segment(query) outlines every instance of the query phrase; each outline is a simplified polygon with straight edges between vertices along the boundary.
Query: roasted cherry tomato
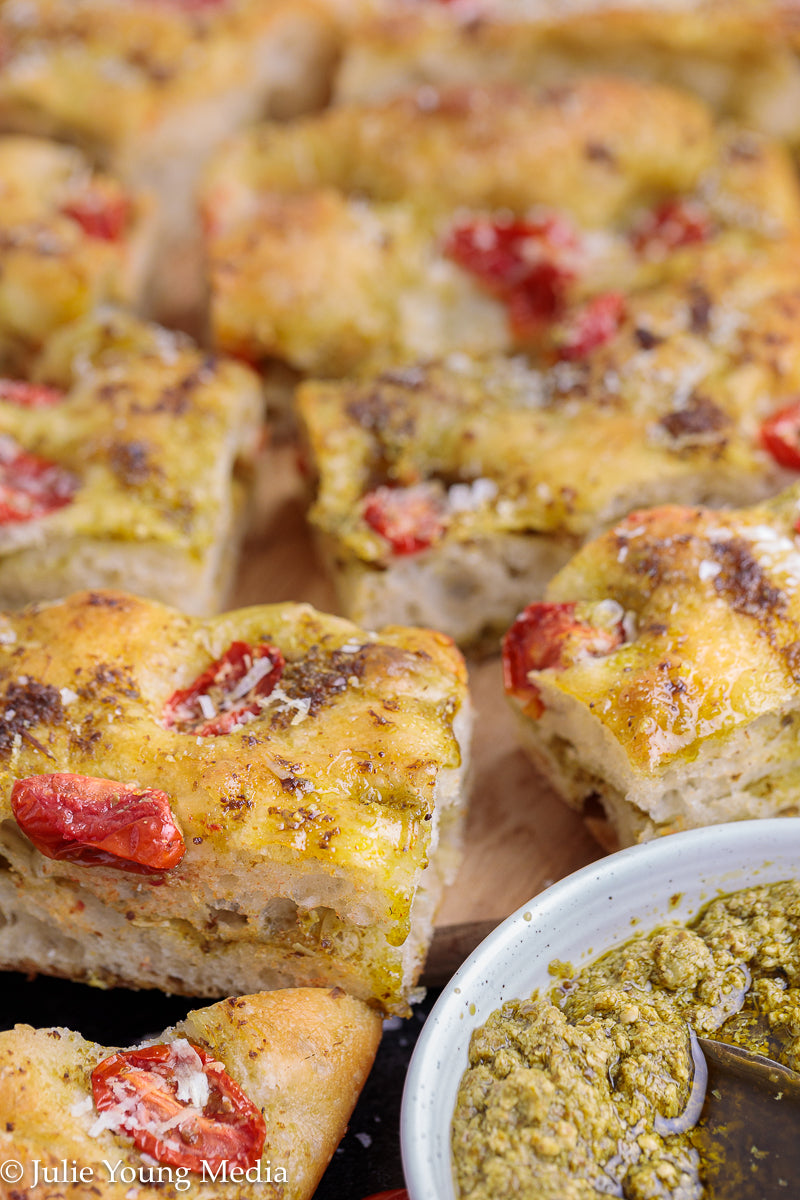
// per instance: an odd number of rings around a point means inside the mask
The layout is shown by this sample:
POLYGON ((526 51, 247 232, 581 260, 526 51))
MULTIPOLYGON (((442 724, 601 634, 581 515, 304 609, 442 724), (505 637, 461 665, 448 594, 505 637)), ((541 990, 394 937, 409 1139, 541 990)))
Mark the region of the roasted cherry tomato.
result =
POLYGON ((20 407, 33 409, 51 407, 63 400, 63 392, 53 388, 20 380, 0 378, 0 402, 6 402, 14 404, 20 407))
POLYGON ((129 224, 131 217, 131 206, 129 198, 120 192, 102 189, 98 185, 86 189, 62 205, 61 212, 79 225, 88 236, 95 239, 112 242, 119 241, 129 224))
POLYGON ((102 865, 139 874, 150 874, 167 870, 181 861, 185 851, 184 840, 175 822, 167 794, 151 789, 137 791, 115 781, 66 773, 30 776, 17 781, 11 791, 11 806, 18 825, 41 853, 50 858, 92 865, 102 865))
POLYGON ((593 655, 605 655, 624 642, 624 632, 621 625, 611 630, 590 625, 576 618, 576 603, 562 603, 538 603, 528 606, 516 619, 506 634, 503 643, 503 669, 505 690, 523 703, 524 710, 534 717, 541 715, 543 709, 537 687, 528 678, 529 672, 566 666, 566 651, 571 659, 579 648, 593 655))
POLYGON ((443 508, 441 497, 437 491, 424 484, 403 488, 393 488, 382 486, 367 495, 364 500, 363 516, 367 524, 390 544, 394 554, 399 556, 416 553, 427 548, 439 540, 444 531, 443 508))
POLYGON ((792 470, 800 470, 800 398, 785 406, 764 421, 761 428, 761 442, 778 464, 792 470))
POLYGON ((226 1163, 230 1167, 251 1168, 260 1161, 267 1131, 262 1113, 224 1069, 224 1065, 200 1048, 182 1039, 170 1044, 162 1044, 115 1054, 99 1063, 92 1072, 92 1091, 97 1112, 113 1117, 112 1130, 130 1135, 138 1149, 163 1163, 202 1173, 204 1163, 215 1169, 226 1163))
POLYGON ((78 480, 73 474, 59 465, 41 457, 25 452, 13 438, 0 435, 0 525, 37 519, 66 505, 71 502, 78 487, 78 480))
POLYGON ((568 360, 579 360, 584 358, 600 346, 605 344, 615 336, 624 317, 625 303, 623 296, 615 291, 597 295, 571 317, 563 339, 558 346, 559 357, 568 360))
POLYGON ((165 704, 164 719, 165 727, 200 736, 215 736, 228 733, 247 718, 260 712, 260 699, 268 696, 277 685, 285 665, 285 660, 280 650, 266 642, 254 647, 244 642, 233 642, 225 654, 213 663, 187 688, 176 691, 165 704))
POLYGON ((632 244, 638 253, 654 257, 662 256, 688 245, 705 241, 711 236, 713 229, 712 221, 707 209, 700 203, 678 199, 667 201, 645 215, 631 233, 632 244))
POLYGON ((567 286, 575 277, 574 269, 567 263, 567 257, 578 249, 576 234, 562 217, 552 216, 537 221, 517 219, 503 220, 477 219, 456 226, 445 241, 445 253, 477 278, 486 289, 507 305, 512 328, 518 337, 533 333, 543 324, 556 320, 565 307, 567 286))

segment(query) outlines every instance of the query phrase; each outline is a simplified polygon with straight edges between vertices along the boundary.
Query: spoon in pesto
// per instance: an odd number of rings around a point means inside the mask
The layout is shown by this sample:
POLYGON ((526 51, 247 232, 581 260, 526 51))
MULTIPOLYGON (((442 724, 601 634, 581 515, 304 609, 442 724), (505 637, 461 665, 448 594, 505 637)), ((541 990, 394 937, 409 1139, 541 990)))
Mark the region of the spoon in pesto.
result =
POLYGON ((788 1099, 800 1099, 800 1073, 793 1070, 770 1058, 740 1046, 709 1039, 698 1037, 697 1041, 707 1061, 755 1086, 759 1087, 788 1099))
POLYGON ((707 1200, 785 1200, 796 1193, 794 1188, 800 1175, 800 1147, 797 1136, 800 1094, 800 1074, 767 1057, 742 1047, 690 1035, 696 1064, 695 1046, 706 1061, 707 1081, 701 1111, 693 1128, 683 1127, 687 1140, 700 1152, 701 1174, 707 1200))

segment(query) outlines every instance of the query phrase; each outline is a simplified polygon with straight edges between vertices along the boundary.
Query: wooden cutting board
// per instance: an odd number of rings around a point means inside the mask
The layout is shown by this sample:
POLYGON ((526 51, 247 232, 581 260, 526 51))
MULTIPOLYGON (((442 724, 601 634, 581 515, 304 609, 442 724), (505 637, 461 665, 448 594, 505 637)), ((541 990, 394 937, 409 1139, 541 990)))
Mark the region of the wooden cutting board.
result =
MULTIPOLYGON (((476 730, 473 748, 472 796, 467 828, 465 859, 457 879, 446 894, 437 919, 437 933, 428 962, 427 980, 431 983, 449 975, 491 927, 557 879, 602 856, 602 849, 589 834, 581 818, 558 800, 516 746, 513 723, 503 695, 499 657, 470 663, 470 684, 476 709, 476 730)), ((259 468, 259 481, 241 565, 231 600, 234 606, 290 600, 305 600, 324 610, 336 611, 334 594, 317 561, 304 519, 306 501, 303 484, 295 468, 294 448, 286 445, 266 451, 259 468)))

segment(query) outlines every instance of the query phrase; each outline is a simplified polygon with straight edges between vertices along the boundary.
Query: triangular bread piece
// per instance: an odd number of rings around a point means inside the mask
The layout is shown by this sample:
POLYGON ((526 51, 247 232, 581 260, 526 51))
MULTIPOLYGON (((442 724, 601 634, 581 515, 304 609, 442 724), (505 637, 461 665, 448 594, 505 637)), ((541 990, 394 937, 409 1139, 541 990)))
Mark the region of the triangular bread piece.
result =
POLYGON ((228 1177, 218 1168, 202 1174, 157 1162, 136 1148, 130 1136, 102 1128, 92 1095, 91 1074, 97 1064, 115 1052, 64 1028, 35 1029, 23 1024, 0 1034, 0 1161, 3 1165, 0 1195, 5 1200, 43 1200, 47 1198, 130 1200, 227 1197, 244 1200, 309 1200, 340 1139, 371 1066, 381 1036, 381 1020, 372 1009, 338 989, 290 989, 229 999, 190 1013, 183 1022, 146 1041, 147 1045, 184 1039, 221 1062, 231 1078, 265 1116, 266 1139, 259 1167, 249 1170, 250 1178, 228 1177))

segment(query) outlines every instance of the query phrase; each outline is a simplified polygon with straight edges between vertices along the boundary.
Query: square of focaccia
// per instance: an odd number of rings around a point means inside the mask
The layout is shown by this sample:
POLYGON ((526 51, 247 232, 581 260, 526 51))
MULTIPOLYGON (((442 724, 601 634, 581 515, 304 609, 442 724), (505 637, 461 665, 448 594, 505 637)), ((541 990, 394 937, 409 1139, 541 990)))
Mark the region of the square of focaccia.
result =
POLYGON ((309 1200, 341 1137, 372 1063, 382 1033, 379 1014, 339 990, 290 989, 229 999, 191 1012, 182 1022, 128 1050, 102 1046, 61 1027, 36 1029, 24 1024, 0 1033, 0 1154, 22 1165, 13 1195, 31 1200, 67 1195, 73 1200, 134 1200, 177 1200, 188 1193, 205 1200, 220 1197, 243 1200, 309 1200), (148 1070, 148 1055, 159 1064, 156 1072, 148 1070), (70 1185, 65 1192, 55 1187, 54 1178, 70 1185))
POLYGON ((0 847, 7 864, 0 875, 0 965, 96 981, 213 997, 287 985, 337 985, 390 1011, 403 1012, 425 957, 440 892, 457 868, 464 800, 464 772, 469 712, 464 663, 448 637, 430 631, 390 628, 378 635, 296 604, 252 607, 202 621, 123 593, 91 592, 5 618, 0 629, 0 671, 6 704, 0 719, 0 847), (40 852, 72 791, 79 814, 110 788, 123 816, 127 803, 145 805, 133 828, 145 859, 111 857, 99 846, 107 829, 105 817, 58 861, 40 852))
POLYGON ((718 129, 703 103, 673 90, 623 79, 595 78, 535 93, 509 86, 422 91, 377 106, 347 105, 287 124, 256 127, 231 142, 209 169, 203 203, 208 236, 213 334, 219 347, 255 363, 275 356, 302 371, 338 377, 373 364, 433 357, 464 349, 477 354, 517 350, 573 353, 607 335, 618 317, 620 294, 635 280, 658 276, 676 249, 710 240, 734 227, 755 238, 800 228, 800 199, 792 166, 784 150, 753 135, 718 129))
POLYGON ((677 267, 675 277, 630 294, 616 336, 585 356, 538 371, 519 358, 476 360, 456 354, 439 363, 397 368, 354 381, 307 381, 298 391, 298 408, 317 489, 310 515, 346 615, 371 627, 390 621, 433 625, 469 646, 499 636, 522 605, 541 598, 547 581, 583 542, 635 507, 666 502, 740 503, 761 500, 795 478, 800 462, 765 442, 764 431, 800 391, 800 242, 766 243, 758 252, 736 239, 708 246, 677 267))
POLYGON ((152 303, 163 317, 172 309, 191 306, 200 299, 199 238, 194 192, 198 176, 210 153, 232 133, 258 117, 302 112, 325 101, 337 44, 331 18, 311 0, 23 0, 2 0, 0 7, 0 129, 50 136, 77 144, 131 187, 151 190, 158 199, 158 271, 152 303))
POLYGON ((556 84, 577 75, 600 70, 681 87, 696 93, 718 112, 800 147, 800 44, 796 8, 775 0, 682 0, 657 3, 598 0, 566 4, 559 0, 425 0, 368 0, 355 8, 344 58, 337 76, 336 96, 339 101, 377 101, 418 86, 441 86, 497 80, 538 85, 556 84))
POLYGON ((220 609, 230 583, 243 522, 245 488, 261 435, 262 398, 257 376, 240 364, 207 356, 186 337, 109 308, 64 327, 50 339, 29 379, 0 378, 0 607, 10 607, 61 596, 82 587, 118 586, 204 614, 220 609))
POLYGON ((564 798, 576 807, 598 798, 622 845, 679 830, 732 820, 797 814, 800 773, 800 489, 795 485, 763 505, 722 511, 673 505, 638 511, 588 545, 552 580, 543 603, 528 606, 511 627, 503 644, 506 684, 525 748, 564 798))
POLYGON ((79 150, 37 138, 0 136, 0 366, 24 367, 53 329, 107 301, 138 305, 142 299, 153 254, 153 218, 150 200, 131 192, 112 177, 92 170, 88 161, 79 150))

